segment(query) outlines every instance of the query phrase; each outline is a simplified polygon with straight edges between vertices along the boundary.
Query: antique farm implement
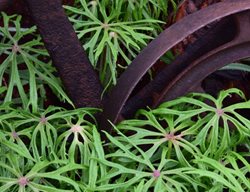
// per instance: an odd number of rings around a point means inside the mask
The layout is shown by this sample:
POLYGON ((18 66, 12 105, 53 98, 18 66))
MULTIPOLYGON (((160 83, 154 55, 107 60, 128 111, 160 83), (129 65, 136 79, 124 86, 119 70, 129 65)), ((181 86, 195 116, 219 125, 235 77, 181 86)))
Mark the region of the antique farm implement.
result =
POLYGON ((246 0, 226 0, 222 2, 214 4, 206 8, 187 16, 165 30, 146 47, 133 61, 127 69, 120 77, 117 84, 108 96, 102 101, 101 96, 102 89, 97 76, 90 63, 61 5, 61 0, 45 0, 41 1, 33 0, 26 0, 28 7, 41 35, 55 67, 56 67, 68 93, 76 107, 99 107, 104 109, 100 117, 100 128, 110 132, 112 127, 108 121, 115 124, 121 119, 131 117, 137 109, 147 107, 145 106, 155 107, 164 101, 173 99, 196 89, 197 89, 204 78, 225 65, 238 60, 250 57, 250 1, 246 0), (189 46, 185 52, 177 57, 173 62, 158 73, 154 79, 142 88, 133 93, 133 91, 142 78, 161 56, 190 35, 200 31, 201 30, 205 31, 204 35, 189 46))

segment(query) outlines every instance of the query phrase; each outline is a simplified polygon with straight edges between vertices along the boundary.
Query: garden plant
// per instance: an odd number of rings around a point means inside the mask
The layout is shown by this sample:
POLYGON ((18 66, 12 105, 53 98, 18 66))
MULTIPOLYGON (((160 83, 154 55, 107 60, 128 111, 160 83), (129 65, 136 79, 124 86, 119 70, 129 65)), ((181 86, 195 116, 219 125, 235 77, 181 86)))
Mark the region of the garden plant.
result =
MULTIPOLYGON (((1 12, 2 27, 0 25, 0 51, 1 55, 0 76, 0 192, 61 192, 65 191, 90 192, 100 191, 127 192, 144 192, 148 191, 163 192, 206 192, 246 192, 250 190, 250 120, 248 115, 250 108, 250 102, 241 90, 234 88, 222 91, 215 97, 205 93, 191 93, 185 96, 163 103, 155 109, 150 108, 138 110, 134 118, 122 121, 118 124, 113 126, 115 135, 101 130, 96 119, 101 110, 96 108, 81 108, 75 109, 73 103, 67 95, 40 37, 35 27, 23 27, 21 15, 9 15, 1 12), (67 107, 55 106, 49 95, 52 93, 67 107), (101 135, 106 135, 107 142, 101 141, 101 135), (237 102, 231 102, 232 98, 237 98, 237 102)), ((64 7, 83 46, 86 50, 93 66, 99 73, 100 80, 107 91, 115 84, 119 75, 131 62, 145 45, 161 31, 170 10, 175 11, 179 2, 172 0, 137 0, 115 0, 111 1, 105 0, 99 1, 77 0, 74 5, 64 7)), ((236 63, 223 69, 249 70, 248 64, 236 63)), ((162 60, 167 61, 173 57, 169 52, 162 60)))

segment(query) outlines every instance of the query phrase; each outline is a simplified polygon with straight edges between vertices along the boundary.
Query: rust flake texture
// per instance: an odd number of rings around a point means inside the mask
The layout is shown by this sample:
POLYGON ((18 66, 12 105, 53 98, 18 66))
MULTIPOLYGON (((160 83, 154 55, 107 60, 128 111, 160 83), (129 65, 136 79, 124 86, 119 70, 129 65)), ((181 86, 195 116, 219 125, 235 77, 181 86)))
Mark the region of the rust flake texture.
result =
POLYGON ((76 107, 101 107, 101 96, 102 88, 98 76, 91 65, 77 37, 71 24, 66 16, 61 4, 61 0, 45 0, 41 1, 35 0, 26 0, 28 7, 42 37, 46 47, 52 59, 53 63, 56 68, 69 96, 72 100, 76 107))

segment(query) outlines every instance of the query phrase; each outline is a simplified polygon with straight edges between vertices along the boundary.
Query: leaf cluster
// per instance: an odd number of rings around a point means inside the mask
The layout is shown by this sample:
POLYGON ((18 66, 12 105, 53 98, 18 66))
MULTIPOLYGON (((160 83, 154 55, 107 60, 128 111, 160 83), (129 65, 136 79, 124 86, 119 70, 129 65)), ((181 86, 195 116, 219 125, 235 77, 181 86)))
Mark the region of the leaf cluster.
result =
MULTIPOLYGON (((91 192, 100 191, 127 192, 131 191, 182 192, 196 191, 223 192, 221 191, 238 192, 250 191, 250 145, 250 122, 244 111, 250 110, 250 101, 246 101, 243 93, 237 89, 222 91, 217 98, 204 94, 193 93, 183 97, 164 103, 156 109, 139 110, 135 119, 123 121, 113 129, 117 132, 116 136, 105 133, 110 142, 101 143, 99 127, 93 115, 100 110, 89 108, 70 110, 52 106, 44 110, 43 105, 46 98, 45 84, 49 86, 60 99, 72 103, 65 93, 41 41, 41 37, 37 35, 35 27, 27 28, 21 27, 21 17, 16 15, 10 16, 2 13, 3 27, 0 27, 0 50, 2 62, 0 66, 0 146, 0 192, 21 192, 42 191, 46 192, 81 191, 91 192), (226 105, 226 99, 236 96, 243 98, 241 103, 226 105)), ((77 0, 75 7, 65 6, 80 40, 82 41, 92 63, 100 72, 100 79, 104 85, 115 84, 119 71, 126 67, 139 52, 160 30, 160 25, 166 16, 168 5, 176 6, 175 1, 171 0, 129 0, 125 1, 117 0, 110 1, 106 0, 99 1, 77 0)), ((229 66, 246 70, 246 66, 229 66)))
POLYGON ((47 84, 61 100, 65 100, 69 103, 73 105, 63 89, 60 81, 55 75, 55 70, 51 63, 46 50, 45 50, 40 36, 36 34, 36 27, 24 28, 21 27, 21 16, 13 15, 9 16, 4 13, 2 13, 0 17, 3 21, 3 27, 0 26, 0 52, 2 60, 3 60, 0 66, 0 84, 2 96, 0 98, 4 102, 14 102, 16 105, 25 109, 30 109, 34 112, 38 111, 39 108, 43 108, 43 104, 46 98, 45 84, 47 84))
POLYGON ((110 141, 105 144, 101 142, 97 124, 93 115, 99 110, 93 109, 86 109, 67 110, 56 107, 51 107, 38 113, 31 113, 24 110, 17 110, 6 104, 0 106, 0 176, 0 191, 118 191, 168 191, 172 192, 202 191, 221 192, 226 189, 231 192, 250 191, 249 177, 250 171, 250 165, 249 161, 250 153, 249 141, 250 137, 249 120, 241 114, 241 110, 250 108, 250 101, 244 101, 228 106, 224 105, 226 99, 234 95, 244 98, 242 92, 236 89, 231 89, 226 91, 222 91, 216 99, 207 94, 193 94, 165 103, 153 110, 139 110, 136 119, 126 120, 113 127, 119 135, 113 136, 109 133, 105 133, 110 141))
POLYGON ((38 191, 50 192, 55 191, 81 191, 95 184, 93 175, 97 166, 97 162, 91 159, 97 152, 94 147, 94 143, 100 141, 100 137, 95 126, 96 122, 92 115, 98 110, 92 109, 80 109, 72 111, 54 107, 50 107, 46 110, 38 113, 31 113, 24 110, 16 110, 7 105, 1 106, 0 127, 0 191, 17 191, 21 192, 38 191))
POLYGON ((244 98, 243 93, 236 89, 231 89, 226 91, 222 91, 217 99, 207 94, 194 94, 164 103, 156 109, 152 110, 140 110, 137 115, 137 119, 122 121, 116 128, 118 135, 117 137, 112 136, 108 133, 105 133, 111 142, 110 147, 113 153, 106 155, 110 161, 102 162, 112 168, 105 178, 114 179, 116 183, 102 186, 99 189, 105 189, 113 187, 119 187, 125 191, 197 191, 213 191, 220 192, 226 189, 229 191, 249 191, 250 184, 249 177, 250 167, 249 160, 250 150, 249 145, 250 131, 249 127, 250 121, 239 112, 245 109, 249 109, 250 101, 245 101, 228 106, 224 106, 225 100, 234 95, 244 98))
POLYGON ((166 17, 169 3, 176 9, 176 3, 172 0, 168 1, 164 0, 141 0, 137 1, 131 0, 126 1, 122 0, 104 0, 100 1, 96 0, 78 0, 76 6, 65 6, 65 8, 69 13, 69 18, 74 26, 79 39, 81 40, 92 64, 99 71, 101 83, 107 87, 112 84, 115 86, 119 71, 121 71, 129 65, 143 47, 157 34, 161 31, 160 25, 166 21, 166 17))

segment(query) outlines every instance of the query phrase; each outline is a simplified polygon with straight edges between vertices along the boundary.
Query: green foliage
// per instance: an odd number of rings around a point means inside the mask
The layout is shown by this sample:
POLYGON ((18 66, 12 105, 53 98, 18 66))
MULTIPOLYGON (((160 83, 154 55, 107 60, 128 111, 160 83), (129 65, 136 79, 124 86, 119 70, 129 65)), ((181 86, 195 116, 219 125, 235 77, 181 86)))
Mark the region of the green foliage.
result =
POLYGON ((72 104, 70 100, 63 90, 60 82, 54 75, 55 70, 50 63, 47 63, 48 57, 48 53, 43 49, 43 45, 39 36, 35 35, 36 27, 26 28, 21 28, 21 16, 8 16, 4 13, 2 13, 1 18, 3 21, 3 27, 0 27, 0 50, 3 60, 0 66, 0 80, 1 92, 5 91, 3 98, 3 102, 7 102, 11 101, 21 105, 25 109, 31 108, 33 112, 37 111, 40 106, 42 108, 45 97, 45 91, 44 84, 48 84, 60 98, 72 104), (24 38, 31 39, 25 43, 24 38))
POLYGON ((82 171, 91 167, 91 173, 93 169, 91 166, 98 164, 92 162, 91 157, 94 153, 100 153, 100 149, 96 152, 94 150, 94 139, 98 134, 95 127, 96 123, 92 115, 97 110, 93 109, 78 109, 73 111, 65 110, 61 108, 51 107, 46 110, 36 114, 28 112, 24 110, 14 110, 7 105, 2 107, 2 114, 0 117, 1 124, 0 133, 0 150, 1 154, 0 161, 0 191, 71 191, 80 191, 80 184, 76 181, 94 180, 88 176, 83 177, 82 171), (93 142, 82 140, 78 137, 84 133, 88 134, 89 139, 93 142), (75 137, 71 143, 69 134, 74 134, 75 137), (85 153, 77 153, 77 145, 80 145, 78 150, 85 153), (79 126, 78 129, 74 129, 75 124, 79 126), (8 109, 8 114, 3 112, 8 109), (85 149, 89 149, 89 155, 85 149), (74 146, 74 141, 78 142, 74 146), (86 133, 87 129, 90 133, 86 133), (87 122, 86 118, 90 119, 87 122))
POLYGON ((0 182, 3 183, 0 187, 1 192, 10 191, 38 191, 51 192, 55 191, 56 192, 76 191, 80 191, 80 189, 76 182, 67 175, 67 172, 79 170, 85 168, 81 165, 74 164, 66 161, 62 161, 58 160, 54 161, 50 161, 31 162, 24 158, 16 155, 16 153, 8 152, 5 156, 6 160, 4 165, 2 161, 0 165, 4 174, 0 178, 0 182), (68 187, 64 190, 65 189, 56 188, 55 183, 58 183, 58 185, 65 185, 68 187), (72 190, 66 190, 71 189, 72 190))
POLYGON ((223 70, 237 70, 241 71, 250 72, 250 68, 249 64, 237 63, 232 63, 220 69, 223 70))
POLYGON ((224 106, 224 101, 232 95, 238 95, 244 99, 242 92, 236 89, 231 89, 226 91, 222 91, 217 99, 205 94, 191 94, 187 97, 183 97, 163 104, 158 108, 153 110, 140 110, 137 115, 141 119, 127 120, 122 122, 115 128, 120 136, 114 137, 106 133, 111 142, 110 147, 113 153, 106 155, 110 161, 100 161, 112 168, 105 178, 112 179, 116 178, 116 184, 101 185, 100 189, 105 190, 112 187, 119 187, 125 191, 133 191, 138 188, 143 191, 222 191, 226 188, 230 191, 250 191, 250 182, 248 176, 250 170, 248 158, 250 154, 249 146, 250 128, 249 130, 250 121, 239 113, 242 109, 249 109, 250 105, 249 101, 235 104, 228 106, 224 106), (236 152, 239 146, 245 146, 245 152, 236 152), (129 137, 123 135, 128 133, 129 137), (131 185, 131 189, 127 187, 131 185))
MULTIPOLYGON (((242 111, 250 110, 250 101, 246 101, 243 93, 237 89, 223 91, 215 98, 207 94, 199 94, 195 93, 164 103, 156 109, 139 110, 135 119, 126 120, 115 126, 116 136, 106 133, 100 133, 97 123, 94 116, 100 110, 88 108, 69 110, 52 106, 46 109, 42 109, 45 98, 45 84, 51 87, 60 98, 71 103, 55 75, 55 70, 52 66, 39 36, 35 33, 36 28, 21 28, 21 16, 8 16, 3 13, 1 17, 4 24, 0 29, 0 50, 3 61, 0 67, 0 134, 0 192, 29 192, 33 191, 56 192, 66 191, 93 192, 97 191, 120 192, 143 192, 147 191, 164 192, 200 192, 204 191, 215 192, 227 191, 232 192, 241 192, 250 191, 250 144, 250 120, 243 115, 242 111), (227 99, 232 96, 241 97, 243 102, 229 105, 225 105, 227 99), (109 141, 104 144, 101 140, 100 134, 106 134, 109 141)), ((99 71, 103 85, 115 84, 119 68, 125 68, 149 40, 160 31, 159 26, 161 20, 165 20, 169 4, 176 10, 176 1, 156 0, 98 1, 76 0, 77 8, 66 6, 68 12, 80 39, 84 42, 92 63, 99 71)), ((229 67, 243 70, 248 70, 245 66, 236 64, 229 67)))
POLYGON ((66 10, 69 11, 70 19, 73 23, 78 37, 83 43, 85 49, 88 53, 89 58, 94 67, 100 71, 100 80, 105 86, 109 86, 111 84, 115 85, 118 74, 117 73, 127 66, 131 61, 148 42, 155 35, 162 30, 158 24, 163 23, 160 19, 166 22, 166 17, 168 5, 170 2, 176 9, 176 5, 174 1, 159 0, 159 1, 152 0, 148 1, 142 0, 137 1, 131 0, 125 1, 121 0, 107 1, 109 0, 100 1, 78 0, 79 5, 75 7, 65 6, 66 10))
POLYGON ((236 89, 231 89, 226 91, 222 91, 216 99, 207 94, 193 94, 165 103, 153 110, 139 110, 136 119, 127 120, 113 127, 119 135, 115 136, 105 133, 109 140, 105 145, 101 142, 100 135, 93 115, 99 110, 93 109, 86 109, 66 110, 62 108, 52 107, 38 113, 31 113, 24 110, 15 110, 7 104, 0 106, 0 191, 20 191, 135 191, 163 191, 178 192, 199 191, 221 192, 225 189, 231 192, 242 192, 250 190, 249 176, 250 172, 250 148, 249 144, 250 136, 250 121, 239 113, 244 109, 250 109, 250 101, 244 101, 244 96, 242 92, 236 89), (225 106, 225 100, 233 95, 242 96, 243 102, 225 106))

